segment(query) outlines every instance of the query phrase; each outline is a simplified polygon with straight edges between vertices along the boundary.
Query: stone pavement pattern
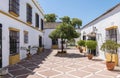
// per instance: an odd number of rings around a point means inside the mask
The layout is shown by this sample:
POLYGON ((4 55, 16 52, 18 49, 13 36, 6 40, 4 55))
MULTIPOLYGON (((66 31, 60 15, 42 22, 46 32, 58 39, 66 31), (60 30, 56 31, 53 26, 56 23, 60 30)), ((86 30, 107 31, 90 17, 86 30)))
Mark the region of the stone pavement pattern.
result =
POLYGON ((9 75, 7 75, 1 78, 120 78, 120 69, 118 69, 118 68, 113 71, 108 71, 105 66, 105 62, 101 60, 96 57, 93 58, 93 60, 88 60, 86 56, 85 58, 84 55, 80 54, 78 50, 73 49, 69 49, 68 51, 67 49, 67 54, 62 54, 64 55, 57 54, 57 50, 46 50, 39 55, 33 55, 32 59, 28 60, 24 60, 15 65, 11 66, 9 66, 9 75))

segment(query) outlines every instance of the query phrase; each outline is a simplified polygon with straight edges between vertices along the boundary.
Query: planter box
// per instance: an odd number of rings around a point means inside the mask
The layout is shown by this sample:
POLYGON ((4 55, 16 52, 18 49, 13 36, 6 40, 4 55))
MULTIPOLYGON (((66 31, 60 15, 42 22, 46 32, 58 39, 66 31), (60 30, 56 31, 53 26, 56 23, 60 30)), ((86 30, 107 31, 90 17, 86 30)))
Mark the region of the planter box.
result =
MULTIPOLYGON (((112 54, 112 58, 113 56, 112 61, 115 62, 116 67, 118 64, 118 54, 112 54)), ((106 53, 106 61, 110 61, 111 57, 111 54, 110 53, 106 53)))
POLYGON ((18 54, 14 54, 16 55, 10 55, 9 58, 9 63, 10 65, 18 63, 20 60, 20 55, 18 54))
POLYGON ((58 49, 58 45, 52 45, 52 49, 58 49))

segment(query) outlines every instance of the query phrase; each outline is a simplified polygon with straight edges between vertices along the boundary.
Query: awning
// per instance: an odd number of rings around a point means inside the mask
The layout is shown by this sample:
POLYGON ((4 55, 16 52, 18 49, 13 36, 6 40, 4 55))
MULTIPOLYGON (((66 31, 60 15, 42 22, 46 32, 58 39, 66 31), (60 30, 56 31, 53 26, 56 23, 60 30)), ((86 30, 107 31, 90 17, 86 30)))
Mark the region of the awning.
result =
POLYGON ((90 32, 92 33, 88 33, 87 36, 90 37, 96 37, 96 33, 94 32, 90 32))
POLYGON ((117 26, 112 26, 110 27, 104 29, 106 30, 117 29, 119 27, 117 26))

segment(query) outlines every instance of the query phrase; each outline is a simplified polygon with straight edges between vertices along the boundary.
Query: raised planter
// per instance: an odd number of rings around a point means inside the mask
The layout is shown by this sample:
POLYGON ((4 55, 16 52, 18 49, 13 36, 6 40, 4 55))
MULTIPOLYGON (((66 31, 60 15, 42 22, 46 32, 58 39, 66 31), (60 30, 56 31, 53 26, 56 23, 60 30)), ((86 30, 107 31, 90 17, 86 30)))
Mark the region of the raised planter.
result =
POLYGON ((20 54, 13 54, 15 55, 10 55, 9 58, 9 63, 10 65, 18 63, 20 60, 20 54))
POLYGON ((52 45, 52 49, 58 49, 58 45, 52 45))
MULTIPOLYGON (((118 54, 112 54, 112 62, 115 62, 115 65, 118 66, 118 54)), ((110 61, 111 59, 111 53, 106 53, 106 61, 110 61)))

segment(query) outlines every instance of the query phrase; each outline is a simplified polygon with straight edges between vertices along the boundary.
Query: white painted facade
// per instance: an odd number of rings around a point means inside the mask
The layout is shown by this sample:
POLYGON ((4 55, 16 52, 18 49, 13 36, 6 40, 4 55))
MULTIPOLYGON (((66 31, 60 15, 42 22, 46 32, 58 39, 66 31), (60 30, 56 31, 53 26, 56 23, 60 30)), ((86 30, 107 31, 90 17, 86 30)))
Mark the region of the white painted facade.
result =
MULTIPOLYGON (((0 2, 0 24, 2 24, 2 67, 8 66, 9 64, 10 49, 9 51, 10 46, 9 43, 10 43, 9 40, 9 28, 14 28, 20 30, 19 33, 20 38, 20 42, 19 46, 22 47, 27 47, 28 45, 35 46, 39 46, 39 36, 43 37, 43 34, 41 30, 41 21, 39 21, 39 28, 36 28, 35 25, 35 13, 38 13, 39 15, 39 20, 44 19, 43 11, 39 5, 36 0, 19 0, 20 2, 20 6, 19 17, 15 17, 15 16, 10 14, 9 11, 9 0, 2 0, 4 1, 0 2), (26 5, 27 3, 31 5, 32 9, 32 23, 31 25, 27 24, 26 19, 26 5), (27 31, 28 33, 28 42, 26 45, 24 42, 24 31, 27 31)), ((22 59, 26 57, 26 52, 25 50, 21 50, 20 48, 19 52, 20 50, 19 54, 20 52, 20 59, 22 59)), ((36 52, 36 50, 31 51, 32 54, 35 54, 36 52)))
MULTIPOLYGON (((43 36, 44 40, 44 48, 47 49, 51 49, 52 47, 52 40, 53 39, 49 38, 49 34, 56 29, 44 29, 44 38, 43 36)), ((61 42, 60 44, 61 40, 59 38, 58 41, 58 48, 61 48, 61 42)), ((63 46, 66 48, 66 45, 63 46)))
POLYGON ((44 29, 44 48, 49 49, 51 49, 52 45, 52 40, 53 39, 49 38, 49 34, 56 29, 44 29))
MULTIPOLYGON (((62 22, 57 22, 49 23, 51 22, 47 22, 45 23, 44 24, 44 48, 49 49, 51 49, 53 44, 52 45, 52 40, 53 39, 49 38, 49 34, 56 29, 56 27, 62 22)), ((58 39, 58 45, 57 43, 59 50, 61 47, 61 39, 58 39)), ((66 45, 64 43, 64 48, 66 48, 66 45)))
MULTIPOLYGON (((100 58, 105 59, 104 54, 105 53, 101 51, 100 48, 103 42, 105 42, 106 38, 106 30, 105 29, 113 26, 117 26, 118 27, 117 30, 117 42, 120 43, 120 4, 117 5, 102 15, 89 23, 82 28, 81 31, 81 39, 83 39, 83 35, 86 35, 87 39, 86 37, 86 41, 88 39, 87 34, 91 33, 93 31, 93 27, 96 27, 97 31, 96 32, 96 38, 98 45, 98 46, 97 50, 100 58)), ((118 51, 119 61, 119 66, 120 64, 120 48, 118 51)))

